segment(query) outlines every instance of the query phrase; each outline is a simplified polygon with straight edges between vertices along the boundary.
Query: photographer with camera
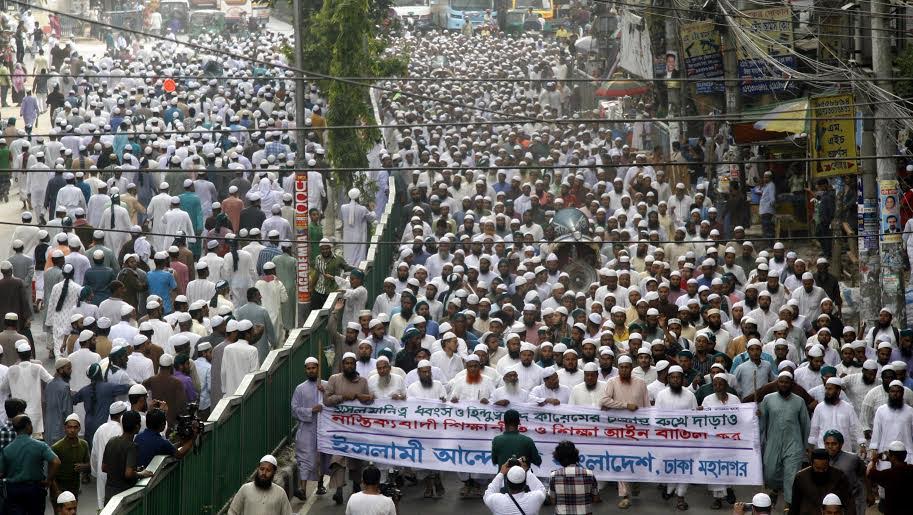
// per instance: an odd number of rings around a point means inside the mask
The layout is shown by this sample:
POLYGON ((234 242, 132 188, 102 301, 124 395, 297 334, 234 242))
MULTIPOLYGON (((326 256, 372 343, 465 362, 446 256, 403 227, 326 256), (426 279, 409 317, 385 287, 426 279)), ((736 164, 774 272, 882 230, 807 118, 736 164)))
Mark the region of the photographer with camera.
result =
POLYGON ((154 407, 146 416, 146 428, 136 437, 135 442, 137 446, 137 466, 144 469, 156 455, 167 455, 181 460, 193 447, 194 440, 197 435, 197 426, 191 423, 190 434, 180 435, 180 446, 177 447, 161 435, 167 424, 166 412, 154 407))
POLYGON ((767 515, 771 514, 773 510, 772 505, 772 501, 769 495, 765 493, 758 493, 753 496, 752 503, 736 502, 732 510, 732 515, 767 515))
POLYGON ((529 464, 526 459, 513 457, 502 465, 499 472, 489 485, 483 497, 483 501, 493 515, 537 515, 547 497, 545 486, 541 482, 535 475, 528 473, 529 464))
POLYGON ((395 515, 399 512, 396 504, 397 500, 382 494, 380 485, 381 473, 377 467, 370 465, 362 470, 361 491, 351 495, 346 505, 346 515, 395 515))

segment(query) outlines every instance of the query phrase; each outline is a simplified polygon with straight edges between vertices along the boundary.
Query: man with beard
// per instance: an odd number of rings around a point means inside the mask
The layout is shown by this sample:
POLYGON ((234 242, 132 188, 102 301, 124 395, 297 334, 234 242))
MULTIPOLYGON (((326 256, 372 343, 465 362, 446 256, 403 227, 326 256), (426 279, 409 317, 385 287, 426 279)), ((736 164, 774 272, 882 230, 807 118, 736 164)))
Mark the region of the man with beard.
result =
POLYGON ((774 379, 774 374, 770 363, 762 358, 762 346, 758 339, 752 338, 747 345, 747 352, 749 359, 741 363, 734 369, 735 383, 735 390, 740 397, 743 397, 758 390, 761 387, 774 379))
POLYGON ((44 398, 45 404, 45 428, 44 439, 52 445, 64 437, 64 422, 67 416, 73 413, 73 403, 70 384, 72 369, 71 361, 66 358, 57 358, 54 364, 56 372, 54 379, 45 386, 44 398))
POLYGON ((322 481, 323 473, 320 467, 320 454, 317 449, 317 417, 322 409, 323 395, 323 386, 319 376, 319 361, 313 357, 309 357, 305 360, 306 380, 297 386, 293 394, 291 405, 293 414, 298 423, 295 440, 295 454, 299 475, 299 488, 293 494, 301 500, 306 500, 307 481, 318 481, 316 494, 321 495, 327 493, 322 481))
POLYGON ((335 356, 332 368, 333 372, 339 370, 341 356, 349 352, 356 352, 358 344, 358 334, 361 326, 356 322, 350 322, 345 325, 345 333, 340 335, 337 328, 339 327, 339 319, 345 306, 345 299, 339 298, 335 303, 327 323, 328 331, 335 348, 335 356))
POLYGON ((278 461, 271 455, 265 455, 260 461, 253 481, 244 484, 233 498, 228 511, 229 515, 291 515, 292 510, 285 492, 281 486, 272 483, 278 467, 278 461))
MULTIPOLYGON (((864 430, 869 432, 873 430, 874 421, 877 410, 888 402, 890 395, 890 386, 896 379, 896 373, 892 367, 888 366, 881 369, 880 375, 882 382, 880 388, 873 388, 868 392, 863 400, 860 420, 861 420, 864 430)), ((913 392, 906 388, 902 387, 902 399, 905 404, 913 407, 913 392)), ((901 381, 897 381, 903 386, 901 381)))
POLYGON ((773 506, 779 491, 783 491, 786 508, 792 504, 793 481, 801 466, 810 429, 808 411, 802 398, 792 393, 793 379, 792 373, 783 370, 778 376, 776 383, 777 393, 773 395, 766 395, 759 405, 760 426, 767 438, 762 460, 765 486, 773 491, 773 506))
POLYGON ((450 382, 449 389, 451 393, 451 402, 470 401, 477 401, 483 404, 488 404, 495 387, 495 383, 481 372, 481 365, 479 357, 474 353, 469 355, 464 359, 465 365, 465 373, 458 377, 454 377, 450 382))
POLYGON ((844 343, 841 347, 840 352, 841 362, 835 366, 838 377, 843 377, 860 372, 861 370, 861 365, 855 358, 855 352, 852 343, 844 343))
MULTIPOLYGON (((890 443, 896 441, 900 441, 907 451, 913 449, 913 409, 904 402, 904 394, 906 390, 899 380, 894 379, 889 383, 887 403, 876 410, 873 423, 870 443, 871 459, 877 462, 879 458, 879 453, 887 451, 890 443)), ((881 462, 878 467, 880 471, 886 468, 886 463, 881 462)))
POLYGON ((900 331, 900 341, 898 347, 892 351, 891 360, 894 361, 904 361, 907 365, 907 370, 913 369, 913 329, 904 329, 900 331))
POLYGON ((603 395, 604 383, 598 380, 598 375, 599 367, 595 362, 585 363, 582 369, 583 373, 583 382, 573 387, 569 403, 571 405, 576 405, 594 407, 598 407, 603 395))
MULTIPOLYGON (((673 410, 696 410, 698 406, 695 396, 689 389, 682 386, 685 379, 685 373, 681 366, 675 365, 669 368, 667 388, 661 391, 656 395, 655 406, 660 409, 673 410)), ((666 500, 670 499, 673 495, 677 496, 676 505, 677 510, 684 511, 688 509, 688 503, 684 500, 689 484, 681 483, 668 483, 661 496, 666 500)), ((621 365, 621 359, 618 364, 621 365)))
POLYGON ((376 361, 373 357, 373 347, 370 340, 362 340, 357 347, 357 356, 356 369, 360 376, 367 378, 376 370, 376 361))
POLYGON ((502 373, 520 363, 520 357, 522 344, 519 336, 515 333, 508 333, 505 338, 505 344, 507 351, 506 355, 499 358, 497 362, 496 368, 500 375, 502 373))
POLYGON ((502 376, 502 386, 495 389, 491 396, 491 402, 496 405, 504 407, 514 404, 524 404, 528 402, 529 398, 529 391, 520 387, 518 372, 514 369, 510 369, 502 376))
POLYGON ((529 401, 538 405, 543 406, 547 404, 552 405, 566 404, 569 402, 571 390, 567 386, 560 384, 558 373, 556 369, 550 367, 542 370, 541 376, 542 380, 542 384, 538 385, 529 392, 529 401))
MULTIPOLYGON (((632 375, 633 363, 629 356, 625 355, 619 358, 618 367, 618 375, 606 381, 599 404, 604 410, 617 409, 625 409, 632 412, 642 408, 648 408, 650 404, 646 384, 643 380, 632 375)), ((618 507, 625 510, 631 506, 630 495, 631 484, 627 482, 618 482, 618 489, 619 500, 618 507)))
POLYGON ((766 289, 758 295, 758 307, 747 314, 747 316, 756 321, 757 327, 759 334, 766 335, 767 333, 779 319, 776 310, 771 307, 771 295, 766 289))
POLYGON ((808 352, 808 362, 807 367, 800 367, 795 372, 795 382, 801 386, 807 391, 819 385, 821 380, 820 370, 824 364, 824 353, 822 347, 815 345, 808 352))
POLYGON ((583 373, 578 366, 579 361, 577 353, 574 349, 568 349, 562 357, 562 368, 558 370, 559 382, 563 385, 571 389, 577 385, 583 382, 583 373))
POLYGON ((878 368, 877 363, 873 360, 866 360, 862 365, 862 371, 857 373, 848 375, 843 378, 844 384, 844 391, 848 400, 853 407, 860 421, 863 422, 862 411, 862 407, 866 396, 873 388, 877 388, 881 385, 876 381, 878 368))
MULTIPOLYGON (((429 361, 424 359, 418 362, 416 369, 418 380, 407 387, 406 394, 410 400, 429 400, 447 402, 445 389, 440 381, 434 379, 432 375, 432 367, 429 361)), ((445 490, 440 477, 440 473, 431 471, 423 480, 425 488, 424 493, 424 498, 439 498, 444 494, 445 490)))
MULTIPOLYGON (((341 372, 331 376, 325 385, 323 404, 329 408, 345 402, 358 401, 363 404, 371 404, 374 398, 369 391, 367 379, 358 375, 356 368, 357 357, 354 353, 348 352, 343 355, 341 362, 341 372)), ((333 455, 330 459, 330 481, 329 488, 335 488, 334 501, 339 506, 343 501, 343 487, 345 483, 345 470, 349 470, 349 477, 353 485, 353 493, 359 490, 358 483, 363 463, 359 460, 333 455)))
POLYGON ((405 400, 405 387, 403 377, 397 374, 393 374, 389 359, 385 354, 376 359, 376 373, 369 375, 368 382, 369 392, 377 399, 405 400))
POLYGON ((725 352, 731 336, 728 331, 722 328, 721 314, 719 309, 711 308, 706 311, 706 315, 707 327, 702 330, 703 333, 711 333, 714 337, 714 350, 717 352, 725 352))
POLYGON ((828 455, 830 466, 840 470, 846 475, 850 488, 850 495, 854 502, 857 515, 864 515, 866 511, 865 470, 866 466, 862 459, 856 454, 843 451, 844 436, 838 431, 832 430, 825 433, 824 440, 825 449, 828 455))
MULTIPOLYGON (((740 402, 738 398, 734 394, 729 393, 731 389, 728 384, 728 374, 726 374, 724 368, 720 365, 718 368, 719 372, 713 375, 710 385, 713 394, 709 394, 702 398, 700 391, 696 396, 701 404, 702 408, 707 408, 729 406, 740 402)), ((712 493, 714 499, 711 508, 717 510, 722 509, 722 501, 725 497, 731 505, 735 499, 735 494, 731 487, 726 487, 726 485, 716 485, 710 484, 707 489, 712 493)), ((712 368, 717 367, 716 363, 712 368)))
POLYGON ((392 315, 388 329, 389 335, 394 338, 400 338, 404 333, 408 325, 412 322, 415 315, 413 310, 416 303, 416 299, 413 293, 409 290, 404 290, 400 295, 400 312, 392 315))
POLYGON ((885 341, 890 342, 893 348, 897 348, 900 337, 899 330, 892 325, 893 317, 893 313, 889 308, 885 307, 879 311, 877 323, 869 330, 864 338, 868 345, 874 347, 877 342, 885 341))
POLYGON ((843 384, 842 378, 830 377, 825 384, 825 393, 823 401, 816 406, 812 416, 808 443, 814 447, 825 448, 824 438, 828 431, 836 430, 850 438, 850 451, 856 452, 859 446, 865 447, 865 440, 860 422, 852 405, 848 402, 840 398, 843 384))
POLYGON ((538 309, 535 304, 528 303, 524 305, 522 317, 522 322, 526 331, 522 337, 524 341, 530 342, 534 345, 538 343, 538 328, 542 325, 538 320, 538 309))
POLYGON ((856 515, 856 507, 851 494, 851 488, 846 476, 841 470, 831 466, 827 451, 822 448, 816 448, 811 453, 811 465, 796 474, 793 486, 792 498, 793 502, 790 506, 790 511, 802 514, 809 514, 818 513, 826 496, 833 495, 839 496, 839 501, 845 508, 844 515, 856 515))

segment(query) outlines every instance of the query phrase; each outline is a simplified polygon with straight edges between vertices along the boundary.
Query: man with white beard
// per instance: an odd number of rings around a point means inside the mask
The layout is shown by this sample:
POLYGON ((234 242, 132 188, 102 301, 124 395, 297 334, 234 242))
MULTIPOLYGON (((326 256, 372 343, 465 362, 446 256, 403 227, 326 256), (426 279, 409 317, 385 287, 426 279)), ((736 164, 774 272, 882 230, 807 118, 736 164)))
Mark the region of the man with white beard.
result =
POLYGON ((371 394, 377 399, 382 399, 401 400, 405 399, 405 390, 403 378, 396 374, 391 373, 392 369, 389 360, 386 356, 379 356, 376 361, 376 369, 377 373, 370 376, 368 380, 368 387, 371 394))
POLYGON ((811 421, 808 443, 816 448, 824 448, 824 435, 830 430, 837 430, 848 439, 851 452, 857 452, 859 446, 865 444, 865 440, 860 422, 852 405, 840 398, 843 385, 843 379, 836 377, 831 377, 826 381, 823 401, 816 405, 811 421))
MULTIPOLYGON (((684 371, 679 365, 670 366, 667 377, 668 383, 667 388, 658 393, 655 400, 655 407, 661 409, 687 410, 697 408, 697 403, 694 394, 688 389, 683 387, 684 371)), ((662 497, 667 500, 676 495, 676 509, 682 511, 688 510, 688 506, 685 500, 688 484, 682 483, 668 483, 662 497)))
MULTIPOLYGON (((705 397, 701 404, 703 408, 726 406, 737 404, 741 401, 737 396, 728 393, 728 381, 729 375, 725 373, 721 373, 714 375, 712 380, 713 394, 705 397)), ((731 499, 735 499, 733 490, 723 485, 718 485, 710 484, 708 489, 714 497, 714 501, 711 508, 717 510, 722 509, 722 500, 728 496, 731 499)))
POLYGON ((584 380, 583 382, 573 387, 569 403, 571 405, 585 406, 598 408, 603 395, 605 383, 598 381, 599 373, 599 366, 594 362, 588 362, 582 368, 584 380))
POLYGON ((529 400, 529 392, 520 386, 518 374, 514 368, 506 372, 502 377, 503 385, 497 388, 492 394, 490 400, 493 404, 504 407, 516 404, 526 404, 529 400))

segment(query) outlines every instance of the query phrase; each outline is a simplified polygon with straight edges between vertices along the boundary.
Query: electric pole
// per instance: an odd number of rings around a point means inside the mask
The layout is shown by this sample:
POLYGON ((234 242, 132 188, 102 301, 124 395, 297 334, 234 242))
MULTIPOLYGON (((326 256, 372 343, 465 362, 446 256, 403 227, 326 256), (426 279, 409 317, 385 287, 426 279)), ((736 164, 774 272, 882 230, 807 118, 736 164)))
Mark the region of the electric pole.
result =
MULTIPOLYGON (((903 327, 905 323, 905 310, 903 280, 903 246, 899 237, 896 242, 890 241, 883 234, 885 229, 878 223, 881 260, 881 269, 875 282, 881 286, 880 305, 891 309, 896 323, 903 327)), ((888 14, 885 2, 870 2, 872 41, 872 67, 876 85, 889 93, 893 92, 892 76, 893 69, 886 21, 888 14)), ((891 116, 882 103, 875 103, 873 107, 875 122, 873 127, 876 161, 876 175, 878 180, 879 202, 877 206, 881 206, 880 189, 888 181, 893 181, 894 185, 898 185, 894 159, 890 157, 895 153, 892 138, 893 125, 889 121, 891 116)), ((900 189, 896 187, 896 193, 899 198, 900 189)))

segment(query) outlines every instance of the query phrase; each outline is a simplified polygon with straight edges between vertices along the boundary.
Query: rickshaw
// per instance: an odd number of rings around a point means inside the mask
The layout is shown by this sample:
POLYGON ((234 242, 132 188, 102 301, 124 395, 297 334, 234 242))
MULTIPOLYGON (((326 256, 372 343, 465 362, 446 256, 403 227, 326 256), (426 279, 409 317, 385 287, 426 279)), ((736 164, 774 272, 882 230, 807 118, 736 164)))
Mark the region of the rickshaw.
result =
POLYGON ((519 9, 510 9, 506 14, 505 32, 508 34, 518 35, 523 33, 526 15, 526 11, 519 9))
POLYGON ((191 35, 196 36, 206 33, 219 33, 225 30, 225 13, 219 10, 197 10, 190 13, 189 31, 191 35))
POLYGON ((190 7, 187 0, 160 0, 159 11, 162 17, 163 30, 172 32, 176 34, 182 34, 187 31, 190 12, 190 7))

